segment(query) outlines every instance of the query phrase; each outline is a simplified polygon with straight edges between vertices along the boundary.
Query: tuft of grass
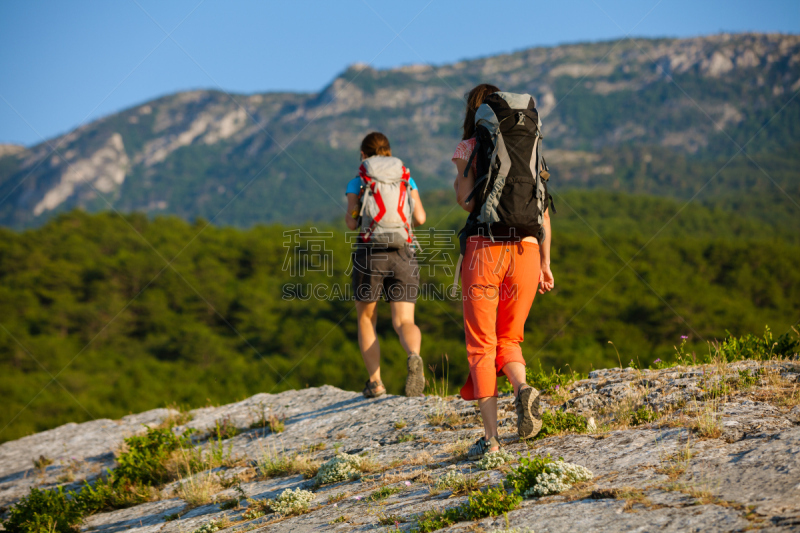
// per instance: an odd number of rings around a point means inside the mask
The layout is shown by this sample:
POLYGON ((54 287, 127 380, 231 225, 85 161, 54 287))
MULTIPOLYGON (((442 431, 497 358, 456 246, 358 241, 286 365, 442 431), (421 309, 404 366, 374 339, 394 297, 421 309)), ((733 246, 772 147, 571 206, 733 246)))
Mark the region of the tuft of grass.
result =
POLYGON ((275 452, 263 453, 256 467, 261 477, 265 479, 299 474, 308 479, 313 478, 319 469, 319 462, 304 454, 296 454, 291 456, 275 452))
POLYGON ((386 515, 382 513, 378 515, 378 524, 385 526, 397 525, 405 522, 407 520, 399 515, 389 514, 391 515, 386 515))
POLYGON ((284 431, 286 418, 285 415, 281 415, 271 414, 267 417, 263 411, 260 417, 249 425, 249 429, 258 429, 269 430, 270 433, 280 433, 284 431))
POLYGON ((671 481, 675 481, 685 472, 689 465, 693 454, 691 448, 691 441, 687 438, 686 446, 673 455, 667 457, 661 458, 661 466, 655 470, 658 473, 666 475, 671 481))
POLYGON ((365 455, 363 452, 359 463, 359 467, 360 472, 365 473, 372 473, 379 472, 383 470, 383 466, 374 459, 373 457, 365 455))
POLYGON ((241 516, 245 520, 254 520, 272 512, 270 505, 270 500, 256 500, 248 497, 247 501, 248 505, 248 510, 241 516))
POLYGON ((215 435, 219 441, 226 440, 234 437, 240 433, 239 429, 237 428, 229 418, 224 418, 224 419, 216 421, 215 435))
POLYGON ((652 422, 658 419, 658 413, 657 413, 645 405, 642 405, 641 407, 631 414, 630 425, 636 426, 652 422))
POLYGON ((271 415, 268 419, 268 424, 269 428, 272 433, 282 433, 285 428, 285 416, 280 417, 275 415, 271 415))
POLYGON ((219 508, 222 510, 229 510, 237 508, 239 505, 239 501, 237 498, 233 498, 225 501, 219 504, 219 508))
POLYGON ((458 414, 450 410, 442 409, 438 409, 426 415, 427 422, 434 426, 441 426, 446 424, 451 426, 455 426, 462 422, 458 414))
POLYGON ((431 532, 448 526, 461 521, 476 520, 490 516, 499 516, 509 512, 517 507, 523 498, 515 493, 509 493, 501 487, 494 487, 471 493, 466 503, 460 506, 443 510, 431 510, 421 514, 417 518, 417 526, 413 531, 420 533, 431 532))
POLYGON ((420 451, 422 452, 412 454, 409 458, 405 460, 405 464, 418 466, 422 465, 426 465, 430 464, 433 460, 433 456, 429 452, 425 451, 420 451))
POLYGON ((176 494, 187 503, 190 508, 196 507, 210 503, 214 501, 214 495, 220 492, 223 488, 218 477, 215 473, 207 472, 201 472, 190 476, 180 480, 176 490, 176 494))
POLYGON ((400 443, 407 442, 411 442, 415 440, 415 435, 410 433, 407 433, 402 435, 398 438, 398 442, 400 443))
POLYGON ((437 489, 450 489, 453 496, 471 493, 479 489, 481 480, 480 476, 466 474, 456 471, 450 471, 437 479, 436 486, 437 489))
POLYGON ((648 508, 652 508, 653 504, 649 498, 645 494, 643 490, 631 487, 624 487, 616 490, 615 498, 626 501, 623 507, 623 512, 633 512, 633 507, 636 505, 640 505, 648 508))
POLYGON ((407 426, 407 422, 403 419, 400 419, 394 423, 394 428, 399 430, 404 428, 407 426))
POLYGON ((346 523, 349 519, 350 518, 346 515, 342 515, 338 517, 329 521, 328 524, 331 525, 339 523, 346 523))
POLYGON ((691 424, 692 429, 701 437, 710 439, 715 438, 719 438, 722 434, 722 427, 718 419, 716 412, 716 402, 710 401, 705 403, 702 409, 697 409, 697 405, 695 401, 696 412, 694 418, 691 424))
POLYGON ((402 487, 383 486, 371 494, 368 499, 376 502, 387 498, 402 491, 402 487))
POLYGON ((554 435, 565 433, 587 433, 587 419, 583 416, 562 411, 545 411, 542 415, 542 427, 539 433, 532 440, 539 440, 554 435))
POLYGON ((186 424, 192 420, 193 416, 188 411, 188 407, 178 405, 176 402, 170 405, 167 405, 167 409, 175 411, 177 413, 171 414, 162 420, 161 423, 154 427, 158 429, 166 429, 186 424))
POLYGON ((426 378, 426 387, 428 391, 427 395, 437 396, 443 399, 449 398, 449 356, 445 353, 442 357, 442 365, 443 371, 438 381, 436 377, 437 365, 429 365, 429 369, 433 377, 429 382, 426 378))
POLYGON ((38 470, 45 470, 47 466, 51 465, 53 462, 53 460, 41 454, 38 459, 34 459, 32 460, 34 468, 38 470))
POLYGON ((327 500, 329 504, 335 503, 343 500, 347 498, 350 494, 349 492, 345 491, 344 491, 334 495, 329 495, 327 500))
POLYGON ((308 450, 311 454, 312 453, 326 449, 327 444, 324 442, 319 442, 319 443, 311 445, 309 445, 308 450))
MULTIPOLYGON (((526 367, 526 382, 544 394, 564 394, 572 383, 579 380, 588 378, 588 374, 583 374, 570 370, 562 373, 561 369, 553 369, 549 372, 545 372, 540 361, 538 361, 538 369, 534 368, 530 365, 526 367)), ((507 380, 504 384, 499 387, 500 392, 509 393, 513 393, 513 388, 507 380)))
POLYGON ((464 439, 460 439, 445 445, 443 451, 446 453, 452 455, 452 459, 457 462, 460 461, 465 460, 467 452, 470 446, 470 442, 464 439))

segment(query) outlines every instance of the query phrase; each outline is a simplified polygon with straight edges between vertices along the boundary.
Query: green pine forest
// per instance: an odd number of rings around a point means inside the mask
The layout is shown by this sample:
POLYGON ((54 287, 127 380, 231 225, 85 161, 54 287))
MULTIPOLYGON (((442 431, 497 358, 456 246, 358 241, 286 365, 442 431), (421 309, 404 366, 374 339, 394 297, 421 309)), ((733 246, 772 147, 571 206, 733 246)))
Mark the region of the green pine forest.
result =
MULTIPOLYGON (((360 391, 366 378, 357 346, 354 305, 339 288, 347 287, 350 246, 341 217, 316 227, 326 250, 321 256, 288 247, 293 229, 309 230, 310 226, 256 225, 246 229, 208 225, 204 219, 186 222, 178 218, 74 211, 55 217, 41 227, 20 232, 0 228, 0 386, 0 442, 67 423, 122 415, 168 405, 191 407, 230 402, 256 394, 326 384, 360 391), (308 266, 299 278, 287 265, 299 269, 308 266), (322 270, 330 264, 332 277, 322 270)), ((648 365, 656 359, 671 360, 682 335, 687 335, 689 350, 707 354, 708 343, 730 334, 760 333, 768 325, 777 338, 800 320, 800 235, 797 210, 762 186, 761 193, 717 194, 703 202, 602 189, 555 189, 557 213, 553 215, 553 267, 557 289, 536 299, 527 324, 523 350, 529 364, 581 371, 618 365, 617 349, 624 364, 648 365)), ((449 247, 448 231, 458 230, 466 215, 453 205, 451 190, 424 193, 429 222, 422 229, 422 283, 433 289, 417 305, 417 320, 423 332, 423 358, 449 379, 451 393, 457 392, 467 374, 460 301, 447 298, 437 289, 449 285, 457 251, 449 247)), ((404 355, 390 324, 388 305, 382 304, 378 320, 385 381, 391 392, 401 392, 405 376, 404 355)))

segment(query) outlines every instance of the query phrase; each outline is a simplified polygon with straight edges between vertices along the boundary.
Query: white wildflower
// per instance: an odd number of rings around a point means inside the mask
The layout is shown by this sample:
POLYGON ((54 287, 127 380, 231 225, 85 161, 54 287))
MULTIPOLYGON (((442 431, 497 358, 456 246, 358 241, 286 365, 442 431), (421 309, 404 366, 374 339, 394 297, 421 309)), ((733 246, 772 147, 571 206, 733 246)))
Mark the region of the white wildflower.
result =
POLYGON ((523 496, 527 498, 533 496, 542 496, 559 493, 568 490, 572 484, 587 481, 593 478, 593 474, 589 470, 582 466, 571 463, 567 463, 560 460, 547 464, 544 468, 544 472, 536 476, 536 484, 525 492, 523 496))
POLYGON ((504 464, 511 462, 513 456, 501 449, 496 452, 490 452, 485 454, 476 464, 481 470, 489 470, 494 469, 504 464))
POLYGON ((358 475, 361 462, 361 458, 342 453, 325 462, 320 468, 315 478, 316 484, 321 485, 342 481, 350 479, 358 475))
POLYGON ((254 508, 246 511, 241 517, 245 520, 254 520, 263 516, 266 514, 262 509, 254 508))
POLYGON ((466 482, 465 476, 460 471, 452 470, 446 473, 442 476, 438 478, 436 485, 437 489, 446 489, 444 488, 454 489, 460 486, 464 486, 466 482))
POLYGON ((194 530, 193 533, 213 533, 219 531, 219 527, 217 525, 215 521, 211 521, 194 530))
POLYGON ((284 490, 277 499, 270 502, 270 508, 275 512, 284 516, 289 515, 298 514, 308 511, 309 503, 315 498, 312 492, 304 490, 298 488, 294 490, 290 489, 284 490))

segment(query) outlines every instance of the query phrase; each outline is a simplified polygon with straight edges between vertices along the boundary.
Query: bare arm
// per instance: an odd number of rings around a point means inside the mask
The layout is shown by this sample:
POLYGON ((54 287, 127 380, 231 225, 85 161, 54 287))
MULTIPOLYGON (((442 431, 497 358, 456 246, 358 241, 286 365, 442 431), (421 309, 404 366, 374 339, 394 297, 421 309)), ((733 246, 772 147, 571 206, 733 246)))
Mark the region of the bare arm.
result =
POLYGON ((539 293, 543 294, 553 289, 554 285, 554 278, 550 266, 550 249, 552 236, 549 209, 543 213, 543 225, 545 233, 545 238, 540 244, 539 248, 541 267, 539 281, 539 293))
MULTIPOLYGON (((353 193, 346 194, 348 206, 347 204, 347 210, 345 214, 345 221, 347 226, 349 230, 354 230, 358 228, 358 222, 357 218, 353 218, 352 213, 358 210, 358 195, 353 193)), ((356 217, 358 216, 356 213, 356 217)))
POLYGON ((418 190, 414 189, 409 192, 414 203, 414 211, 412 215, 413 221, 414 226, 420 226, 424 224, 426 220, 426 213, 423 206, 418 190))
POLYGON ((465 210, 472 213, 473 202, 466 203, 467 198, 473 190, 475 183, 475 176, 471 167, 466 177, 464 177, 464 171, 467 167, 468 161, 461 159, 454 159, 453 161, 457 168, 457 175, 454 183, 454 187, 456 194, 457 203, 465 210))

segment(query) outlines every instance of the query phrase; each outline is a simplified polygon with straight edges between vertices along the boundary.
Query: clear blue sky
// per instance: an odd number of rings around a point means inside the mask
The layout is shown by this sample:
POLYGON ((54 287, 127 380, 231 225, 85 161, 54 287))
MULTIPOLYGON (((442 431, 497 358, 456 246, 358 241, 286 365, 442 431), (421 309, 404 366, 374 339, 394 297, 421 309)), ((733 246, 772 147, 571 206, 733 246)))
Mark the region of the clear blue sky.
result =
POLYGON ((317 1, 185 0, 8 0, 0 2, 0 141, 29 145, 69 130, 85 122, 170 92, 195 88, 214 88, 247 93, 279 90, 318 91, 349 64, 362 61, 378 68, 423 62, 439 64, 537 46, 620 38, 630 31, 633 36, 694 36, 722 32, 750 31, 800 33, 800 1, 796 0, 532 0, 503 2, 432 0, 321 0, 317 1))

